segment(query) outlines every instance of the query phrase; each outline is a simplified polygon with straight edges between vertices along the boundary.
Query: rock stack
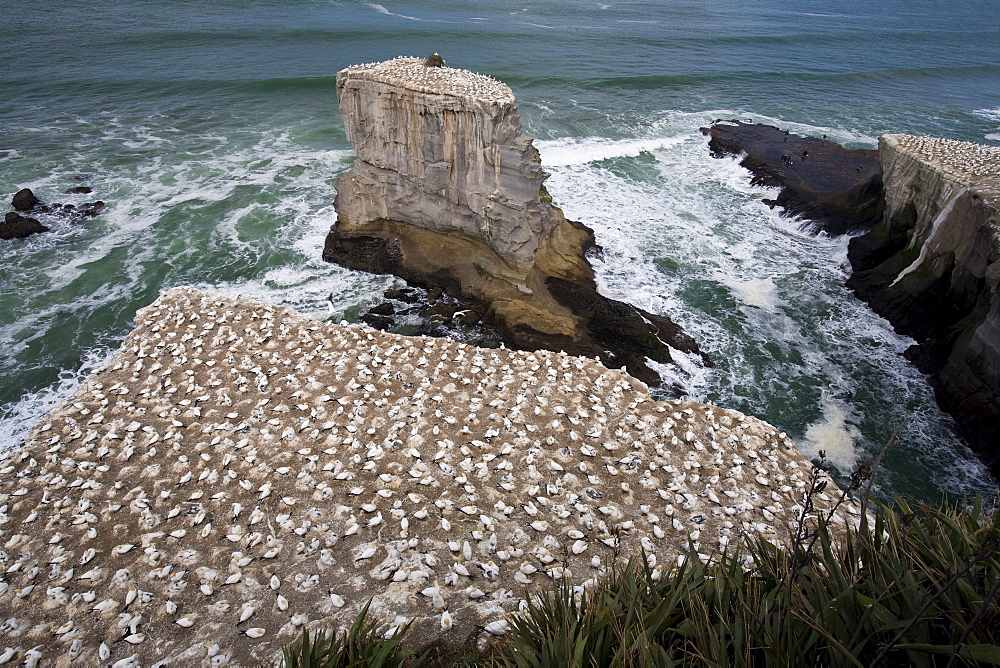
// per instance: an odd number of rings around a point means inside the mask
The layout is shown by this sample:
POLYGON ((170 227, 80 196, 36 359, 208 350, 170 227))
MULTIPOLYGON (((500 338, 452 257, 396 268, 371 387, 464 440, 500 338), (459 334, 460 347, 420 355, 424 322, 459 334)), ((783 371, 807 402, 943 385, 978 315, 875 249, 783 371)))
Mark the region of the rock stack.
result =
POLYGON ((337 74, 337 89, 346 133, 359 156, 351 168, 336 180, 337 222, 326 241, 323 258, 355 269, 395 274, 417 285, 439 288, 472 304, 512 347, 528 350, 546 349, 599 357, 608 365, 623 368, 652 385, 660 379, 645 361, 669 362, 671 348, 697 353, 697 344, 669 319, 599 296, 586 253, 595 246, 592 230, 566 219, 544 189, 545 173, 531 139, 522 133, 513 94, 505 84, 483 75, 444 66, 428 67, 423 59, 401 58, 350 67, 337 74))

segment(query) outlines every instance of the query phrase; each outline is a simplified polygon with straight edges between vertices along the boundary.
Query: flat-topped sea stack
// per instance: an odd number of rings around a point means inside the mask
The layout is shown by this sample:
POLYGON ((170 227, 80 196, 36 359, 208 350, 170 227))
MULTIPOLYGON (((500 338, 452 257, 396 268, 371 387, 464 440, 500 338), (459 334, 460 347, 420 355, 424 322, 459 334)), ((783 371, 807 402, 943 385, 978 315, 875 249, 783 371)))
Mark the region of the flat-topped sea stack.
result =
POLYGON ((821 138, 801 136, 770 125, 733 120, 716 122, 700 131, 710 137, 709 147, 713 156, 742 156, 741 165, 752 173, 751 184, 781 188, 776 198, 764 202, 782 208, 787 215, 800 216, 807 227, 833 236, 868 230, 878 221, 882 182, 878 152, 865 149, 848 149, 835 142, 821 138))
POLYGON ((397 275, 416 285, 442 288, 453 296, 473 303, 510 346, 525 350, 547 349, 600 358, 611 367, 622 368, 651 385, 660 380, 646 360, 671 362, 669 347, 697 353, 697 344, 669 319, 599 295, 586 254, 595 244, 591 229, 566 219, 544 188, 545 173, 531 139, 523 134, 511 88, 489 77, 459 69, 429 65, 421 58, 399 58, 389 61, 346 68, 336 76, 340 110, 347 136, 357 153, 357 161, 335 181, 337 221, 326 241, 323 258, 354 269, 397 275))
MULTIPOLYGON (((809 478, 809 463, 785 436, 759 420, 709 405, 651 401, 646 387, 620 370, 610 370, 591 359, 556 353, 479 349, 446 339, 404 337, 357 325, 335 325, 224 293, 176 287, 136 314, 136 326, 114 358, 33 429, 24 446, 6 455, 0 466, 0 649, 33 665, 246 665, 274 661, 303 628, 347 626, 370 598, 372 614, 390 625, 412 620, 410 642, 427 644, 444 634, 456 644, 517 608, 520 599, 562 578, 580 586, 606 573, 614 561, 645 553, 656 575, 666 577, 691 540, 703 559, 757 535, 787 545, 809 478)), ((820 511, 838 494, 832 486, 814 499, 820 511)), ((856 506, 846 504, 840 522, 860 520, 856 506)))
POLYGON ((867 234, 851 241, 849 255, 854 271, 847 284, 900 331, 915 338, 919 344, 907 352, 932 379, 940 404, 955 417, 960 430, 996 473, 1000 471, 1000 261, 1000 148, 940 138, 893 134, 879 138, 879 153, 884 183, 885 214, 880 223, 867 234))

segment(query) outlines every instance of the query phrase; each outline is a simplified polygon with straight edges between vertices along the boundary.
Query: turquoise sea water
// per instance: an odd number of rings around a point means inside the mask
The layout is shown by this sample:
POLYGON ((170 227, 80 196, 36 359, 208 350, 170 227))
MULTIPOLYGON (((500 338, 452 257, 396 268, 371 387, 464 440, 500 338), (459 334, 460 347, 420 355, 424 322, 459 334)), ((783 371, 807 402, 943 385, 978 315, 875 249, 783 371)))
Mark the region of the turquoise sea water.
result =
POLYGON ((43 200, 76 203, 101 198, 109 211, 83 226, 52 220, 53 233, 4 243, 0 255, 0 448, 16 445, 40 415, 68 396, 81 378, 109 357, 130 329, 132 314, 166 288, 184 283, 227 289, 325 317, 325 296, 333 290, 339 317, 353 318, 396 281, 327 265, 320 258, 323 239, 334 219, 332 180, 352 159, 335 106, 335 72, 350 64, 439 51, 451 65, 494 75, 514 88, 526 132, 536 137, 553 195, 569 216, 591 225, 607 253, 597 272, 604 293, 674 317, 719 361, 715 368, 664 369, 696 398, 758 415, 785 430, 809 453, 824 447, 842 471, 877 449, 907 417, 902 443, 887 456, 881 491, 929 499, 991 490, 997 485, 953 434, 923 378, 899 354, 910 344, 843 289, 847 240, 809 236, 759 202, 769 192, 749 185, 749 175, 732 160, 712 160, 698 128, 716 118, 747 118, 870 148, 883 131, 929 134, 995 144, 1000 142, 1000 5, 991 0, 964 2, 677 1, 410 2, 51 0, 45 3, 0 0, 6 26, 0 76, 0 190, 7 201, 20 187, 31 187, 43 200), (77 184, 93 187, 91 195, 61 195, 77 184))

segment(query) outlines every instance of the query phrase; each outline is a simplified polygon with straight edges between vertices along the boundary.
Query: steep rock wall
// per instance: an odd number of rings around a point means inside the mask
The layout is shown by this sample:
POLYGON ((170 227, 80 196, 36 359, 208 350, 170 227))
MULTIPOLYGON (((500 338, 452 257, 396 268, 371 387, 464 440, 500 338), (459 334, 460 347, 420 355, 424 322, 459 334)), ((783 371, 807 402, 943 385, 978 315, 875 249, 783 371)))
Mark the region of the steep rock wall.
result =
POLYGON ((353 167, 336 179, 337 222, 326 241, 323 258, 355 269, 395 274, 417 285, 441 287, 454 296, 474 303, 510 346, 528 350, 543 348, 602 358, 606 364, 627 370, 649 384, 659 384, 659 377, 646 361, 671 362, 670 348, 698 352, 695 342, 668 318, 599 296, 586 254, 595 244, 591 229, 566 219, 544 190, 545 173, 531 139, 522 133, 513 94, 508 86, 489 77, 447 67, 427 67, 421 59, 399 58, 384 62, 350 67, 338 73, 337 87, 345 130, 358 155, 353 167))
POLYGON ((878 143, 884 183, 885 215, 872 232, 851 241, 849 256, 855 271, 847 284, 900 331, 919 341, 908 353, 923 371, 930 373, 941 405, 955 417, 960 429, 995 472, 1000 466, 1000 331, 1000 175, 1000 149, 957 141, 904 135, 884 135, 878 143))
POLYGON ((347 68, 337 76, 338 97, 348 137, 359 156, 353 168, 338 179, 336 208, 341 222, 358 227, 382 219, 396 220, 437 232, 462 234, 481 239, 502 258, 515 264, 531 263, 540 246, 562 222, 559 210, 539 198, 545 175, 528 137, 522 134, 512 91, 505 85, 483 76, 448 68, 428 68, 418 59, 402 59, 376 65, 347 68))

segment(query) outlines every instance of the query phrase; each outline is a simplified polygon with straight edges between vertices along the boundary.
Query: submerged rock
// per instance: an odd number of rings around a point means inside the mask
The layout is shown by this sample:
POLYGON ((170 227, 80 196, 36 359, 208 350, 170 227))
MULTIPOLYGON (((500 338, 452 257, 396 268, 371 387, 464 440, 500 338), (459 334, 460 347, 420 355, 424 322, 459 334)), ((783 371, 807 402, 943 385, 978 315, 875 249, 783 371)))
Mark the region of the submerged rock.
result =
POLYGON ((878 142, 884 182, 885 216, 868 234, 851 240, 848 254, 854 271, 847 285, 899 330, 919 342, 906 353, 932 380, 940 405, 955 418, 960 431, 995 473, 1000 473, 1000 252, 1000 148, 945 139, 904 135, 884 135, 878 142))
POLYGON ((598 356, 609 365, 621 368, 652 385, 660 379, 646 361, 671 362, 670 347, 697 354, 697 344, 669 319, 599 295, 586 252, 595 246, 591 229, 566 219, 561 210, 552 205, 543 184, 547 177, 531 139, 522 133, 513 94, 505 84, 485 76, 447 67, 427 67, 422 59, 401 58, 385 62, 350 67, 337 74, 341 117, 359 159, 336 181, 337 222, 326 240, 323 258, 354 269, 394 274, 417 286, 443 288, 454 297, 472 304, 510 347, 561 350, 577 355, 598 356))
POLYGON ((775 200, 765 200, 769 205, 782 207, 787 215, 801 216, 807 228, 834 236, 870 229, 878 221, 881 190, 881 173, 877 151, 859 149, 851 150, 826 139, 799 136, 769 125, 746 123, 735 121, 718 121, 701 131, 710 137, 709 147, 714 157, 726 155, 744 156, 740 164, 752 173, 752 184, 782 188, 775 200))

